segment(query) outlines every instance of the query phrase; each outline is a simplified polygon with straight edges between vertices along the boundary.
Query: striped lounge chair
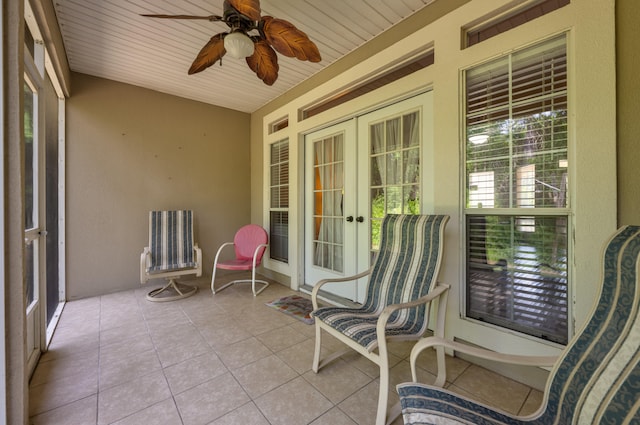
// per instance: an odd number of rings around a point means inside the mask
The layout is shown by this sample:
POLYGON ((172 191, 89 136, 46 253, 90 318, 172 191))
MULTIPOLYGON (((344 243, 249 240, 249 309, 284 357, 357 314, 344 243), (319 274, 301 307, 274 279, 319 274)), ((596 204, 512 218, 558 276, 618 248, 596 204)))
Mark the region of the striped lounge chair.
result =
POLYGON ((149 246, 144 248, 140 261, 140 275, 141 283, 145 284, 149 279, 161 278, 169 280, 167 284, 148 293, 147 299, 151 301, 170 301, 187 297, 192 295, 197 291, 197 287, 183 284, 176 281, 179 276, 190 275, 202 276, 202 251, 194 242, 193 231, 193 213, 189 210, 179 210, 177 211, 150 211, 149 216, 149 246))
MULTIPOLYGON (((320 368, 353 349, 378 365, 380 369, 380 385, 376 418, 376 424, 381 425, 394 420, 400 413, 399 405, 393 408, 387 419, 387 406, 389 387, 389 363, 387 342, 391 340, 416 340, 423 336, 428 326, 431 304, 435 301, 438 307, 437 323, 435 327, 435 335, 444 335, 444 322, 449 285, 436 283, 443 251, 444 229, 449 218, 445 215, 387 215, 382 222, 380 250, 374 263, 370 269, 355 276, 322 280, 315 285, 312 293, 313 311, 316 327, 316 341, 312 370, 317 373, 320 368), (326 284, 354 280, 369 275, 366 298, 361 308, 325 307, 319 308, 318 297, 320 288, 326 284), (322 330, 346 344, 347 349, 329 355, 321 363, 320 358, 322 330)), ((444 350, 439 350, 438 355, 444 363, 444 350)))
MULTIPOLYGON (((627 226, 618 230, 610 240, 604 253, 603 282, 599 299, 587 324, 571 341, 554 364, 547 383, 542 404, 538 412, 526 417, 516 417, 481 404, 443 389, 417 383, 404 383, 397 386, 405 424, 563 424, 640 424, 640 305, 640 226, 627 226)), ((518 364, 535 365, 537 358, 493 353, 431 336, 416 344, 411 354, 412 379, 416 382, 415 363, 420 351, 428 347, 446 347, 483 358, 518 364)), ((549 363, 550 358, 539 358, 541 365, 549 363)))

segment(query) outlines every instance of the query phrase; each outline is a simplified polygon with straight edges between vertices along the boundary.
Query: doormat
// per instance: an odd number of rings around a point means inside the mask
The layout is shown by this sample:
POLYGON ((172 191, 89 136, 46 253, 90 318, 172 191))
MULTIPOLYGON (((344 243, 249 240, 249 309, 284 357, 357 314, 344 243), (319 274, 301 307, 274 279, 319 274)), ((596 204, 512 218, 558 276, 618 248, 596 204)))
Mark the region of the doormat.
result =
POLYGON ((280 298, 264 304, 273 308, 274 308, 303 322, 310 325, 314 323, 314 318, 309 314, 312 312, 313 308, 311 300, 297 295, 293 295, 280 298))

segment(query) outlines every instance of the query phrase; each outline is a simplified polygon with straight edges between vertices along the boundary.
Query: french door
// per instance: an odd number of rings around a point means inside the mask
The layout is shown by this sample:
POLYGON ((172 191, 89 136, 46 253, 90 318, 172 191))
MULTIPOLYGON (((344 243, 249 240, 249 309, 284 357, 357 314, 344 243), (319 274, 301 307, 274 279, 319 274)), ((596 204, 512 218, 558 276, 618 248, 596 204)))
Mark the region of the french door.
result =
MULTIPOLYGON (((424 182, 425 163, 430 163, 431 93, 425 93, 309 134, 305 138, 305 284, 311 286, 321 279, 353 275, 370 267, 379 247, 381 221, 386 214, 418 214, 426 208, 423 190, 429 185, 424 182)), ((365 297, 367 278, 363 278, 354 283, 327 285, 322 290, 352 301, 362 302, 365 297)))
MULTIPOLYGON (((305 229, 305 283, 312 285, 319 280, 327 278, 352 275, 357 273, 357 259, 353 256, 355 252, 358 222, 354 216, 357 212, 356 185, 356 174, 346 168, 355 166, 356 154, 356 120, 352 119, 321 130, 305 136, 305 208, 306 212, 305 229)), ((355 285, 339 285, 330 291, 341 297, 355 301, 357 294, 355 285)))

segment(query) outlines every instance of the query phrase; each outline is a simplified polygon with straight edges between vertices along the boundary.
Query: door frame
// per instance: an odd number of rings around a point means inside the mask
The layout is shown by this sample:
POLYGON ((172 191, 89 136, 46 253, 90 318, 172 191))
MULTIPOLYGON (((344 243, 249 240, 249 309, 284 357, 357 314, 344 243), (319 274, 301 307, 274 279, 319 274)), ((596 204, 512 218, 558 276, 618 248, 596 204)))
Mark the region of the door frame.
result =
POLYGON ((24 55, 24 71, 37 86, 38 94, 38 128, 38 150, 38 183, 39 191, 38 208, 40 257, 38 267, 40 281, 37 290, 39 300, 38 319, 38 331, 39 351, 27 364, 29 375, 33 372, 40 354, 46 350, 56 327, 66 300, 66 291, 65 287, 66 277, 66 239, 65 210, 66 178, 65 170, 66 154, 65 142, 66 138, 66 104, 64 92, 58 75, 46 49, 41 31, 29 2, 24 2, 25 11, 24 16, 25 26, 32 34, 34 41, 34 59, 28 54, 24 55), (46 239, 47 226, 46 219, 46 182, 46 120, 57 120, 58 130, 57 139, 58 149, 57 164, 58 182, 57 186, 58 208, 58 221, 57 225, 58 239, 57 249, 58 255, 58 269, 57 284, 59 301, 50 321, 47 325, 47 290, 46 239), (53 87, 58 103, 58 113, 56 117, 46 116, 46 91, 47 77, 53 87))
POLYGON ((34 290, 34 299, 36 303, 30 313, 32 317, 26 316, 27 340, 33 339, 34 346, 32 351, 26 353, 29 376, 34 371, 43 349, 46 345, 45 318, 43 311, 43 306, 46 302, 43 282, 46 282, 46 245, 45 241, 46 233, 43 224, 45 219, 46 201, 44 189, 46 185, 45 175, 44 122, 44 93, 45 55, 44 44, 35 43, 33 59, 30 55, 25 55, 25 62, 24 75, 28 75, 29 83, 35 90, 35 100, 37 104, 34 109, 34 128, 33 141, 34 147, 33 154, 36 158, 33 167, 34 178, 33 189, 36 194, 34 201, 35 218, 34 229, 24 229, 25 239, 25 248, 27 243, 35 243, 38 251, 33 253, 37 258, 37 263, 34 268, 34 278, 37 286, 34 290))

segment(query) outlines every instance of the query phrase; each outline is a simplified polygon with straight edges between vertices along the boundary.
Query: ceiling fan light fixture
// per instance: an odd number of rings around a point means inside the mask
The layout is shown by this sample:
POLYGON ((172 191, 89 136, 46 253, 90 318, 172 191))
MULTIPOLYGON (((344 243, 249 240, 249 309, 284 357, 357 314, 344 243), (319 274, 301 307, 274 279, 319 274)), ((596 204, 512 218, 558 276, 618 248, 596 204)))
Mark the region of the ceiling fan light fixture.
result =
POLYGON ((225 36, 224 41, 224 47, 227 52, 233 57, 238 59, 243 58, 250 56, 254 53, 254 44, 252 40, 245 34, 239 31, 235 31, 225 36))
POLYGON ((239 59, 246 58, 246 64, 265 84, 272 85, 278 77, 279 66, 276 52, 288 57, 311 62, 320 62, 321 58, 318 48, 305 33, 286 20, 262 15, 260 4, 260 0, 223 0, 223 16, 215 15, 204 16, 189 15, 145 14, 141 16, 153 18, 205 20, 212 22, 224 22, 230 29, 214 35, 200 50, 188 71, 189 75, 198 73, 217 63, 222 64, 222 58, 227 53, 232 57, 239 59))

